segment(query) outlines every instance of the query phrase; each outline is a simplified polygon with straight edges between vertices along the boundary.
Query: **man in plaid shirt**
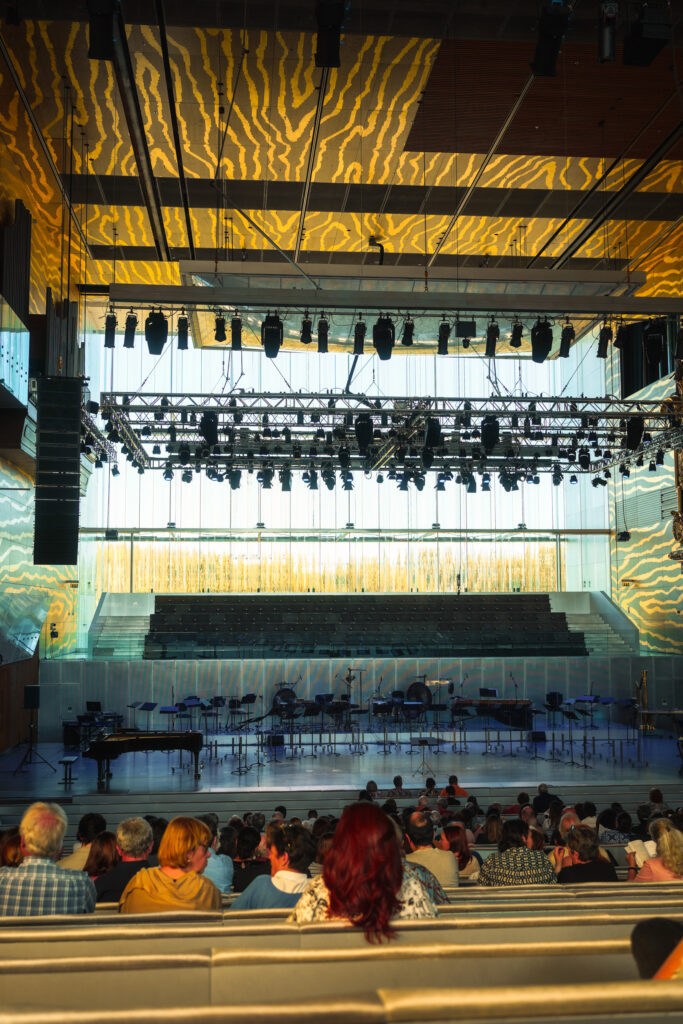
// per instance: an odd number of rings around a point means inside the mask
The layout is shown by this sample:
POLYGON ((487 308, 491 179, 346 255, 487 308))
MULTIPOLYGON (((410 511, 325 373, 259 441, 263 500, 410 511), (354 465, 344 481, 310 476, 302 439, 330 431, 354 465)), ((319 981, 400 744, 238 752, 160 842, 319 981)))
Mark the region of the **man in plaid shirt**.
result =
POLYGON ((96 900, 95 886, 86 873, 60 868, 55 862, 61 853, 67 820, 62 808, 57 804, 37 802, 30 806, 23 816, 20 826, 21 848, 24 860, 18 867, 0 867, 0 916, 14 916, 89 913, 94 911, 96 900))

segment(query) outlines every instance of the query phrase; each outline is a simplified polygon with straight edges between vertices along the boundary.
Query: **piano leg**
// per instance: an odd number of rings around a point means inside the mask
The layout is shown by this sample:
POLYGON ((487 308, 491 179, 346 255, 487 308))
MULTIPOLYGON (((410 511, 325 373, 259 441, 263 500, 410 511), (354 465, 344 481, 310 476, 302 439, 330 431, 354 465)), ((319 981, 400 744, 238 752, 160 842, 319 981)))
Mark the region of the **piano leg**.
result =
POLYGON ((194 750, 193 752, 195 772, 194 777, 196 781, 200 780, 201 776, 199 770, 199 758, 200 750, 194 750))

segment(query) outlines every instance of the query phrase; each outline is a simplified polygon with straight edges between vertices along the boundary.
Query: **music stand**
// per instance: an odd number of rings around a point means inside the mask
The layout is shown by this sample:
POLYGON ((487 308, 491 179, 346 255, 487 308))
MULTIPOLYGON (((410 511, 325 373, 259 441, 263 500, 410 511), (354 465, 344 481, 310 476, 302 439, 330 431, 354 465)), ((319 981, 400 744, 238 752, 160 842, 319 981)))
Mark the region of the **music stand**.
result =
POLYGON ((157 702, 143 702, 139 707, 139 711, 147 713, 147 730, 151 731, 150 727, 151 713, 157 706, 157 702))
MULTIPOLYGON (((567 720, 569 725, 569 746, 570 760, 564 763, 571 766, 582 766, 580 762, 575 762, 573 759, 573 723, 579 720, 579 716, 571 709, 560 708, 563 715, 567 720)), ((585 763, 585 756, 583 767, 588 767, 585 763)))
POLYGON ((434 769, 426 762, 426 750, 430 748, 432 744, 431 739, 426 737, 421 737, 410 740, 410 752, 415 744, 420 747, 422 751, 422 756, 421 763, 418 769, 411 774, 414 776, 419 776, 424 778, 427 774, 431 775, 435 774, 434 769))
POLYGON ((142 706, 142 702, 134 702, 127 705, 128 709, 132 710, 132 728, 136 730, 136 710, 142 706))

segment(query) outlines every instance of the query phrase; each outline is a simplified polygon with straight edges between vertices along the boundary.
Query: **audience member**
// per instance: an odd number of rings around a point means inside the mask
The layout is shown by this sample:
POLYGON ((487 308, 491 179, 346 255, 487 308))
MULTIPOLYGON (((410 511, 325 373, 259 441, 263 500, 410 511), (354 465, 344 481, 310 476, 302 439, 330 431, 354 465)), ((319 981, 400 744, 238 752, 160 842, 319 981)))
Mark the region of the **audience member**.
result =
POLYGON ((282 819, 282 820, 286 820, 287 816, 286 807, 283 805, 279 805, 275 807, 273 817, 278 817, 282 819))
POLYGON ((664 800, 663 794, 660 788, 654 787, 649 790, 648 799, 649 803, 650 817, 657 815, 664 815, 669 809, 664 800))
POLYGON ((450 795, 448 791, 449 787, 453 787, 453 796, 457 797, 461 796, 464 797, 468 797, 469 795, 468 791, 463 788, 459 785, 457 775, 450 775, 448 778, 448 784, 441 792, 440 797, 446 797, 450 795))
POLYGON ((495 844, 499 842, 502 836, 503 824, 500 814, 498 810, 491 807, 487 810, 486 821, 480 826, 475 830, 474 837, 475 844, 495 844))
POLYGON ((645 861, 639 872, 637 871, 634 852, 627 852, 628 870, 628 879, 640 882, 673 881, 683 881, 683 836, 668 819, 664 818, 654 819, 650 827, 650 834, 656 845, 656 856, 645 861))
POLYGON ((631 948, 641 978, 648 979, 655 977, 672 953, 677 950, 683 940, 683 923, 666 918, 657 917, 639 921, 635 926, 631 934, 631 948))
POLYGON ((596 832, 587 826, 579 824, 573 824, 566 835, 566 845, 569 853, 563 860, 562 865, 557 877, 559 883, 608 882, 617 882, 617 876, 614 866, 602 858, 596 832))
POLYGON ((597 831, 598 837, 601 843, 615 843, 624 844, 629 841, 629 836, 619 831, 616 826, 616 814, 613 808, 607 808, 600 813, 597 818, 597 831))
POLYGON ((0 867, 0 916, 13 916, 90 913, 94 910, 96 896, 93 881, 83 871, 67 871, 55 863, 62 850, 67 818, 60 806, 53 803, 35 802, 24 813, 19 827, 22 862, 15 867, 0 867))
POLYGON ((95 882, 98 902, 118 902, 128 883, 139 870, 150 866, 147 859, 153 848, 153 834, 151 825, 141 817, 126 819, 119 824, 116 834, 116 845, 121 862, 105 874, 101 875, 95 882))
POLYGON ((159 867, 139 869, 124 888, 118 908, 121 913, 137 913, 188 910, 219 910, 221 906, 220 891, 209 881, 201 876, 208 859, 208 849, 211 843, 211 834, 207 826, 197 819, 189 817, 176 817, 169 822, 159 847, 159 867))
POLYGON ((428 776, 425 783, 425 789, 420 798, 424 797, 428 801, 435 801, 439 795, 436 789, 436 783, 434 779, 428 776))
POLYGON ((0 867, 16 867, 21 863, 23 856, 21 849, 21 839, 19 827, 15 826, 8 829, 3 833, 0 839, 0 867))
POLYGON ((310 880, 307 872, 315 851, 311 837, 303 826, 295 824, 272 830, 269 836, 268 848, 270 865, 270 875, 262 875, 254 879, 232 904, 231 909, 238 910, 280 908, 289 908, 295 906, 310 880))
POLYGON ((522 791, 517 794, 517 802, 508 806, 503 808, 503 814, 519 815, 524 806, 529 805, 530 807, 530 798, 528 792, 522 791))
POLYGON ((581 811, 580 815, 578 807, 576 808, 581 824, 587 825, 588 827, 595 828, 597 823, 597 809, 595 804, 590 801, 586 801, 581 806, 581 811))
POLYGON ((82 870, 95 882, 97 878, 116 867, 120 861, 120 855, 117 848, 116 833, 106 830, 97 835, 90 845, 87 859, 82 870))
POLYGON ((636 811, 638 822, 636 826, 632 829, 633 838, 639 838, 646 842, 650 837, 649 829, 650 819, 650 803, 639 805, 636 811))
POLYGON ((437 908, 409 865, 403 864, 393 822, 377 807, 368 803, 355 803, 345 809, 336 828, 332 845, 326 856, 322 875, 312 880, 294 909, 290 919, 300 923, 317 920, 344 919, 363 929, 368 942, 396 936, 391 924, 392 918, 434 917, 437 908))
POLYGON ((549 793, 547 784, 541 783, 538 787, 538 791, 532 802, 532 806, 535 814, 537 815, 548 810, 553 801, 559 801, 559 798, 549 793))
POLYGON ((81 872, 87 860, 90 846, 94 837, 107 828, 105 818, 100 814, 93 811, 84 815, 80 820, 77 832, 77 839, 81 845, 71 854, 62 857, 58 862, 60 867, 81 872))
POLYGON ((450 851, 457 863, 458 867, 459 877, 468 878, 472 881, 476 881, 479 876, 481 861, 476 854, 470 852, 464 827, 461 822, 449 822, 443 829, 439 845, 442 850, 450 851))
POLYGON ((237 832, 232 828, 226 825, 218 834, 212 844, 208 861, 203 876, 214 883, 221 893, 229 894, 231 890, 234 876, 234 860, 236 849, 237 832))
POLYGON ((502 835, 498 845, 498 852, 494 853, 485 860, 480 871, 480 884, 487 886, 504 886, 538 884, 554 884, 558 881, 554 868, 544 853, 531 848, 531 839, 528 826, 519 819, 509 819, 503 824, 502 835))
POLYGON ((459 874, 457 861, 449 851, 434 846, 434 827, 428 816, 418 810, 409 819, 406 837, 411 851, 405 859, 410 863, 418 863, 429 869, 443 887, 457 887, 459 883, 459 874))
MULTIPOLYGON (((250 825, 241 829, 237 835, 236 852, 234 860, 233 891, 240 893, 258 876, 270 874, 270 865, 268 860, 257 858, 255 853, 261 842, 261 833, 250 825)), ((278 818, 277 821, 282 822, 282 818, 278 818)))
POLYGON ((168 819, 152 815, 145 815, 145 820, 151 825, 153 836, 153 844, 152 851, 148 857, 148 866, 158 866, 158 851, 161 840, 168 824, 168 819))
POLYGON ((378 788, 377 783, 373 780, 369 780, 365 786, 365 790, 367 793, 370 800, 376 801, 378 797, 378 788))
POLYGON ((315 859, 310 862, 308 870, 311 877, 315 877, 322 874, 325 856, 331 847, 334 836, 334 832, 326 832, 317 841, 316 854, 315 859))
POLYGON ((388 796, 395 799, 400 799, 409 797, 409 792, 403 788, 403 779, 401 775, 396 775, 393 779, 393 789, 389 791, 388 796))

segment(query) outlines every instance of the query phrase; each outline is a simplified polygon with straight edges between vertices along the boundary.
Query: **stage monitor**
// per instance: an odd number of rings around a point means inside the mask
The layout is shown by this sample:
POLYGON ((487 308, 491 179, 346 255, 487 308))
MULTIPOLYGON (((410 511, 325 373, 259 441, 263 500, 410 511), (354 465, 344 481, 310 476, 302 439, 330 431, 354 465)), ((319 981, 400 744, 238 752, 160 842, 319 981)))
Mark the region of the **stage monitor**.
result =
POLYGON ((490 688, 484 687, 479 690, 480 698, 498 698, 498 690, 495 688, 490 688))

